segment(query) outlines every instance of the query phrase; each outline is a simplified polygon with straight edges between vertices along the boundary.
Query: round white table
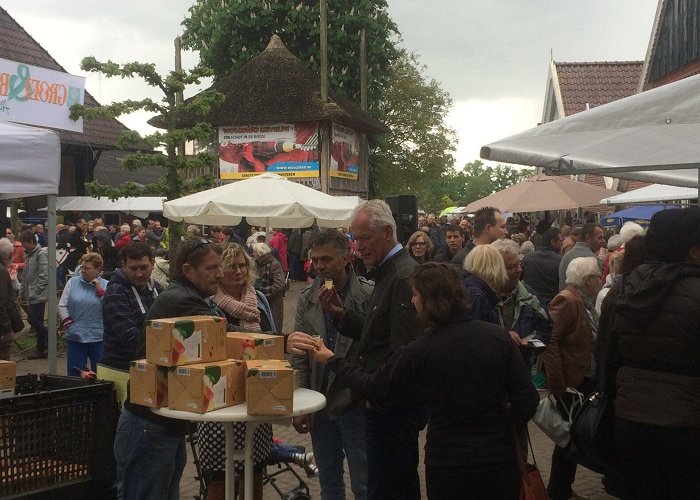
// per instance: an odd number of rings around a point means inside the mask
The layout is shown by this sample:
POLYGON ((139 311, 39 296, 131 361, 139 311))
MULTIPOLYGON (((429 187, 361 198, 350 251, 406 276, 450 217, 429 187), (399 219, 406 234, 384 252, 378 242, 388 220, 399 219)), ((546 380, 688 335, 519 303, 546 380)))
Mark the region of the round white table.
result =
POLYGON ((244 472, 245 500, 253 500, 253 438, 255 430, 262 423, 289 424, 291 417, 313 413, 325 407, 326 400, 323 394, 309 389, 299 388, 293 394, 293 414, 284 416, 268 415, 262 416, 248 415, 245 403, 201 414, 164 408, 152 409, 154 413, 170 418, 200 422, 208 421, 222 423, 225 431, 225 448, 226 452, 225 473, 226 477, 225 498, 231 500, 235 500, 235 482, 234 463, 235 459, 243 460, 245 465, 244 472), (233 424, 237 422, 247 422, 245 438, 245 445, 242 450, 234 448, 234 431, 233 424))

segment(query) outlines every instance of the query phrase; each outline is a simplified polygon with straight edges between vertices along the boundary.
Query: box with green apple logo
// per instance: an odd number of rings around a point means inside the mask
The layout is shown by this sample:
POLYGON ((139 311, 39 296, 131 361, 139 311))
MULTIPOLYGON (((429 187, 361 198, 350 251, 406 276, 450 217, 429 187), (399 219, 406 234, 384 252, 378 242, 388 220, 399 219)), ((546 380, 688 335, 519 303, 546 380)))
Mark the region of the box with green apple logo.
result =
POLYGON ((160 408, 168 405, 168 388, 167 381, 169 368, 164 366, 157 366, 143 359, 130 362, 129 398, 131 403, 154 408, 160 408))
POLYGON ((245 360, 246 370, 245 376, 247 412, 250 415, 291 415, 293 411, 293 395, 297 385, 297 379, 294 371, 288 361, 280 360, 245 360))
POLYGON ((170 368, 168 375, 168 405, 170 409, 200 413, 204 413, 224 407, 236 405, 245 402, 244 378, 245 372, 245 365, 243 361, 227 360, 221 361, 195 364, 170 368))
POLYGON ((178 366, 195 363, 226 360, 226 320, 215 316, 189 316, 149 320, 146 325, 146 358, 148 362, 161 366, 178 366))

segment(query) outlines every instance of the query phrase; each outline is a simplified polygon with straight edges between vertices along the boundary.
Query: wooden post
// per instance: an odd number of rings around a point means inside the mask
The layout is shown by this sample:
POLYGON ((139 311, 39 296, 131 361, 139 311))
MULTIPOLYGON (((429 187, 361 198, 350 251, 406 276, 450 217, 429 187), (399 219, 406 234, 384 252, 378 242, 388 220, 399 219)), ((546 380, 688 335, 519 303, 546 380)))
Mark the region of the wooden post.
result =
MULTIPOLYGON (((181 37, 177 36, 174 41, 175 55, 175 72, 182 72, 181 44, 181 37)), ((185 143, 183 140, 178 146, 178 153, 181 158, 184 158, 185 154, 185 143)), ((182 92, 178 92, 175 97, 175 101, 176 105, 181 105, 184 101, 184 97, 182 92)))
POLYGON ((328 100, 328 62, 327 21, 327 0, 320 0, 320 67, 321 89, 321 100, 324 105, 328 100))
MULTIPOLYGON (((328 26, 327 19, 327 0, 320 0, 320 74, 321 84, 320 95, 323 107, 328 101, 328 61, 327 30, 328 26)), ((321 191, 329 195, 330 190, 329 181, 330 159, 331 133, 331 125, 330 121, 319 122, 319 134, 320 156, 319 163, 321 191)))
MULTIPOLYGON (((368 107, 368 85, 367 72, 366 49, 366 31, 364 27, 361 31, 360 46, 360 90, 361 108, 366 112, 368 107)), ((358 183, 365 184, 365 177, 366 179, 367 190, 363 193, 368 197, 369 191, 369 148, 366 134, 362 133, 360 136, 360 172, 358 176, 358 183)))
POLYGON ((365 111, 367 111, 367 73, 366 50, 366 32, 364 27, 361 31, 360 46, 360 86, 361 96, 361 108, 365 111))

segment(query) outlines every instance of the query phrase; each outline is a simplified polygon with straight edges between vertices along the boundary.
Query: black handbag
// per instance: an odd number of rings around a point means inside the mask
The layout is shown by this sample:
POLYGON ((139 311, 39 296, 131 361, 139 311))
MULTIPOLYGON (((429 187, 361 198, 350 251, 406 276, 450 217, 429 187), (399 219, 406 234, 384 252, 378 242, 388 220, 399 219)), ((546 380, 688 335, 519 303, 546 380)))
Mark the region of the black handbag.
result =
POLYGON ((582 406, 573 419, 570 430, 572 441, 576 448, 576 461, 582 465, 596 472, 602 473, 613 465, 614 451, 614 411, 611 398, 603 391, 596 391, 589 395, 584 401, 582 406))
POLYGON ((597 353, 597 390, 588 396, 573 419, 570 430, 571 438, 576 450, 576 462, 596 472, 603 473, 614 468, 614 379, 616 372, 617 356, 616 339, 613 328, 614 308, 615 299, 621 294, 624 286, 624 275, 610 292, 604 301, 600 318, 598 339, 601 344, 597 353))

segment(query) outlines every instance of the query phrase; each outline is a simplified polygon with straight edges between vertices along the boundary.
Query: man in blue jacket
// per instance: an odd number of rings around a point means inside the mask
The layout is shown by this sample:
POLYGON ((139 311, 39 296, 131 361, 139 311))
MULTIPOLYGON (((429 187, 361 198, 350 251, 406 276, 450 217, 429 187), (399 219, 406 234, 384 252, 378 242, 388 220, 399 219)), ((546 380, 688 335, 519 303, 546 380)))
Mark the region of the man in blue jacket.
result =
POLYGON ((107 287, 103 300, 104 338, 103 336, 104 353, 101 364, 114 369, 128 371, 130 361, 134 360, 141 338, 145 317, 155 299, 163 290, 159 284, 151 279, 154 263, 153 249, 146 242, 132 242, 122 251, 123 261, 122 268, 115 271, 107 287))

